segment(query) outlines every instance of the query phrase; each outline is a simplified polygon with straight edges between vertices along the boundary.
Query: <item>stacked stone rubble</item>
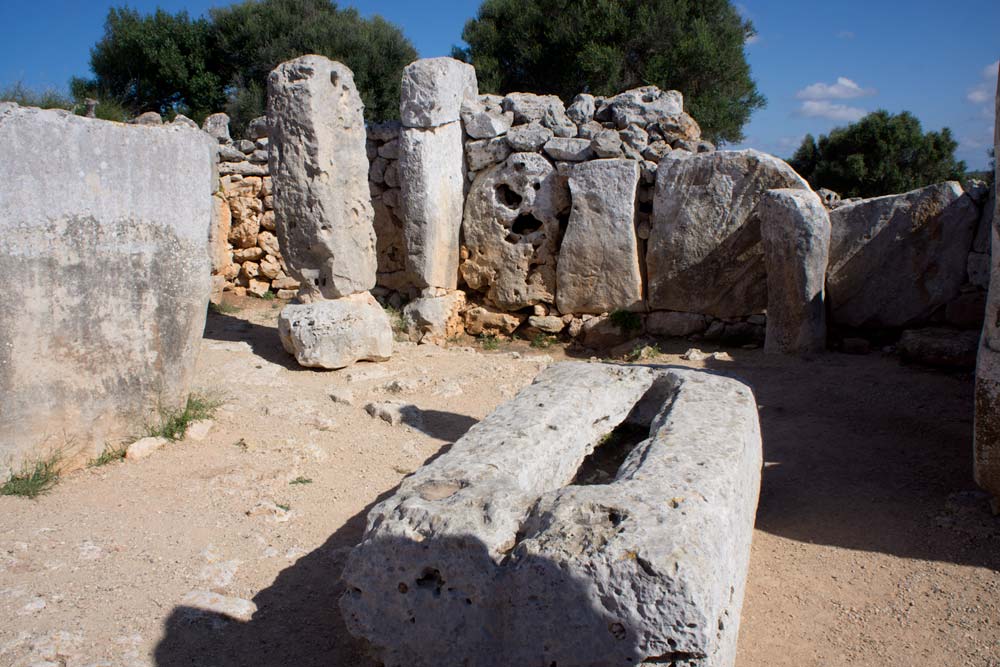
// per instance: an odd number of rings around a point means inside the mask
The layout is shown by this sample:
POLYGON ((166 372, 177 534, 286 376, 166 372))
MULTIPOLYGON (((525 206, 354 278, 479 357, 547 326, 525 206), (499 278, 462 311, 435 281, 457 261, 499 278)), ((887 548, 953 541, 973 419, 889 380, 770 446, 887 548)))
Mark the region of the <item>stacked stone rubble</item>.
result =
POLYGON ((368 125, 366 148, 369 161, 369 183, 374 211, 374 228, 376 236, 377 271, 377 292, 385 296, 406 291, 412 284, 406 265, 406 249, 403 232, 403 213, 399 165, 401 124, 395 121, 368 125))

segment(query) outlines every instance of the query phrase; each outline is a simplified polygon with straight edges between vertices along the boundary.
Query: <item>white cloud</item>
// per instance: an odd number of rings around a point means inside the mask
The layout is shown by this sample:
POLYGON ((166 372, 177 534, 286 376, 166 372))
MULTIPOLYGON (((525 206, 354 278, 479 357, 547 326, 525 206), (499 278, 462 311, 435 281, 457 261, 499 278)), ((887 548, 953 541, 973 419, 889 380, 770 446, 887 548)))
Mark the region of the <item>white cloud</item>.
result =
POLYGON ((826 100, 805 100, 797 111, 800 116, 822 118, 838 121, 847 121, 851 122, 859 120, 866 115, 866 111, 860 108, 850 106, 836 103, 826 100))
POLYGON ((855 32, 845 30, 838 32, 836 36, 840 39, 845 40, 853 40, 856 36, 855 32))
POLYGON ((966 100, 971 103, 977 105, 986 104, 992 101, 995 97, 998 72, 1000 68, 1000 60, 988 65, 982 69, 981 74, 983 80, 974 87, 969 89, 966 96, 966 100))
POLYGON ((974 104, 983 104, 989 101, 992 96, 988 89, 988 85, 984 83, 970 90, 967 95, 967 100, 974 104))
POLYGON ((761 40, 758 34, 753 34, 746 38, 745 43, 748 45, 752 45, 757 43, 761 40))
POLYGON ((1000 71, 1000 60, 999 60, 987 66, 983 69, 982 74, 984 78, 996 80, 1000 71))
POLYGON ((815 83, 810 85, 796 93, 796 99, 809 100, 851 99, 878 94, 875 88, 863 88, 851 79, 839 76, 835 84, 815 83))

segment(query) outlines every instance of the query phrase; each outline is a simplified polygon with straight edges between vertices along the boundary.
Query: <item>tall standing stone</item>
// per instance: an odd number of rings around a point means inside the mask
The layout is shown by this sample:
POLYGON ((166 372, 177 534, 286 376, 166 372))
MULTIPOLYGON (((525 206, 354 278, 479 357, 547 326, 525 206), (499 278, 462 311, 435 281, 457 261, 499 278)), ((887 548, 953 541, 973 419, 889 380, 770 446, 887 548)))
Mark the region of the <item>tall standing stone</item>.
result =
POLYGON ((376 281, 376 259, 373 223, 374 215, 369 189, 363 105, 350 68, 321 56, 306 55, 279 65, 268 77, 269 164, 274 190, 275 223, 282 253, 291 273, 302 285, 302 294, 311 298, 337 298, 372 289, 376 281))
POLYGON ((190 389, 208 305, 211 269, 208 243, 216 179, 214 162, 218 144, 205 133, 182 124, 151 126, 122 124, 0 102, 0 238, 0 279, 8 294, 0 315, 0 479, 6 479, 2 467, 59 453, 68 464, 86 460, 154 418, 157 408, 182 409, 190 389))
POLYGON ((816 193, 807 190, 777 189, 766 192, 758 205, 768 286, 765 351, 798 354, 824 351, 826 344, 826 329, 824 287, 830 244, 830 220, 826 209, 816 193))
MULTIPOLYGON (((992 244, 991 272, 986 315, 979 350, 976 373, 974 447, 974 476, 978 485, 992 495, 994 511, 1000 512, 1000 195, 1000 163, 997 162, 994 181, 994 212, 991 231, 992 244)), ((994 139, 995 153, 1000 155, 1000 83, 998 83, 994 139)))
POLYGON ((642 282, 635 225, 637 188, 640 174, 638 163, 634 160, 606 159, 582 163, 573 167, 569 177, 572 206, 568 225, 561 245, 557 267, 556 301, 560 312, 601 314, 619 309, 634 309, 642 304, 642 282))
POLYGON ((407 267, 416 286, 454 290, 457 286, 460 233, 464 200, 465 173, 463 135, 460 118, 463 104, 477 104, 478 89, 474 67, 450 58, 434 58, 415 61, 404 70, 401 91, 401 132, 399 165, 403 204, 404 234, 407 250, 407 267))

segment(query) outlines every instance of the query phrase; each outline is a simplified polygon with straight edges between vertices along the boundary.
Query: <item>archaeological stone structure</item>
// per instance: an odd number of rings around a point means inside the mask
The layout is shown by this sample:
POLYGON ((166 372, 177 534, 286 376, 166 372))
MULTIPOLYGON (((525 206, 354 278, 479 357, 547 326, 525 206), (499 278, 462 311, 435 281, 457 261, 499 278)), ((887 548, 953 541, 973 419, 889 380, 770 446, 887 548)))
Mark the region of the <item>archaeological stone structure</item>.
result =
MULTIPOLYGON (((979 345, 976 373, 974 447, 974 474, 977 484, 992 496, 994 512, 1000 513, 1000 195, 1000 163, 996 163, 992 196, 989 202, 995 206, 993 219, 989 231, 993 251, 991 265, 987 311, 979 345)), ((995 155, 1000 155, 1000 82, 998 82, 994 139, 995 155)))
POLYGON ((750 389, 735 380, 697 371, 590 363, 563 363, 550 366, 528 387, 477 424, 447 452, 404 480, 398 490, 371 510, 363 540, 350 556, 343 575, 346 589, 340 603, 349 631, 366 639, 386 666, 684 664, 694 666, 733 667, 762 462, 756 403, 750 389), (624 426, 637 436, 623 443, 611 436, 624 426), (617 447, 611 456, 602 456, 605 447, 617 447))
POLYGON ((360 360, 385 360, 392 354, 392 326, 380 305, 368 292, 376 283, 374 216, 368 182, 369 169, 362 102, 348 67, 320 56, 304 56, 279 65, 268 78, 269 165, 274 197, 275 228, 283 258, 294 278, 300 283, 299 296, 305 303, 286 306, 279 317, 279 332, 284 347, 304 366, 338 369, 360 360))
POLYGON ((155 417, 158 410, 182 408, 187 400, 203 329, 210 290, 209 235, 216 178, 214 139, 182 122, 163 125, 121 124, 0 102, 0 140, 5 156, 0 162, 0 224, 5 240, 0 249, 0 274, 13 291, 0 316, 0 467, 57 455, 68 465, 84 462, 155 417))

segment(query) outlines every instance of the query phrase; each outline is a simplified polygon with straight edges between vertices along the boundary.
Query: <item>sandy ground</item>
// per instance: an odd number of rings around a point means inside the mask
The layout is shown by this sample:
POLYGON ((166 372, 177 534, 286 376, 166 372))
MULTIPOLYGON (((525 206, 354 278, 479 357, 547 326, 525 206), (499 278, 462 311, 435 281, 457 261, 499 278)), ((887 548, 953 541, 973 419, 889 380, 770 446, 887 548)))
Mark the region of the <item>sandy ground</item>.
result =
MULTIPOLYGON (((496 351, 407 345, 386 364, 363 364, 339 373, 302 370, 281 350, 275 329, 277 303, 248 300, 238 313, 210 315, 198 369, 198 390, 226 399, 206 440, 172 444, 143 461, 115 463, 70 474, 51 492, 35 501, 0 496, 0 665, 313 666, 374 665, 346 632, 338 610, 339 576, 346 554, 359 539, 367 509, 407 475, 533 378, 562 349, 534 350, 521 342, 496 351), (182 600, 199 589, 253 601, 258 611, 245 623, 197 613, 182 600), (362 407, 372 400, 403 400, 419 407, 423 423, 392 426, 369 416, 362 407), (353 392, 353 405, 331 401, 331 390, 353 392)), ((1000 666, 1000 519, 992 518, 970 478, 972 377, 903 366, 894 357, 829 355, 810 361, 775 359, 755 350, 735 349, 730 362, 710 361, 708 367, 746 380, 758 395, 766 460, 740 642, 739 667, 873 665, 1000 666)), ((677 355, 691 345, 679 340, 654 361, 698 367, 677 355)))

